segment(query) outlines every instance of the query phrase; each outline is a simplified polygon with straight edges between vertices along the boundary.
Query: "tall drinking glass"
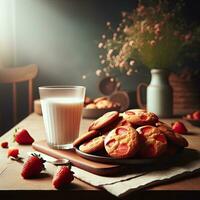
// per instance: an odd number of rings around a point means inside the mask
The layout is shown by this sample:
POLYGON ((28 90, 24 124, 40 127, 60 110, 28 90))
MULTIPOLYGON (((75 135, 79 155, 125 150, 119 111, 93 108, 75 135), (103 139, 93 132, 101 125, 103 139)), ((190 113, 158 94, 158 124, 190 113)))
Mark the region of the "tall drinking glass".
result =
POLYGON ((50 147, 58 149, 68 149, 73 147, 72 142, 78 137, 84 100, 85 96, 85 92, 86 88, 82 86, 43 86, 39 87, 39 91, 40 95, 42 111, 45 129, 47 142, 50 147))

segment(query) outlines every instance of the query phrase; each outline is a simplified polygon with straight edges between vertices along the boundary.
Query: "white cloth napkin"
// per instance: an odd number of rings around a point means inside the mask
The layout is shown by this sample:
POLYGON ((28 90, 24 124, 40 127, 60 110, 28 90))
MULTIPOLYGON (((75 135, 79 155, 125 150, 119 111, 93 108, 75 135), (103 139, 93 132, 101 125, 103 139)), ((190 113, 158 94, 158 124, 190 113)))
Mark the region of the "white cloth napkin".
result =
POLYGON ((175 180, 179 178, 187 176, 200 170, 200 152, 189 149, 185 149, 183 153, 175 160, 169 164, 166 164, 162 166, 149 168, 147 171, 143 170, 141 172, 137 172, 125 175, 112 177, 106 177, 100 176, 87 172, 76 167, 72 167, 72 169, 75 173, 75 177, 94 186, 105 189, 112 194, 119 197, 123 196, 133 191, 144 188, 151 185, 160 184, 169 180, 175 180))

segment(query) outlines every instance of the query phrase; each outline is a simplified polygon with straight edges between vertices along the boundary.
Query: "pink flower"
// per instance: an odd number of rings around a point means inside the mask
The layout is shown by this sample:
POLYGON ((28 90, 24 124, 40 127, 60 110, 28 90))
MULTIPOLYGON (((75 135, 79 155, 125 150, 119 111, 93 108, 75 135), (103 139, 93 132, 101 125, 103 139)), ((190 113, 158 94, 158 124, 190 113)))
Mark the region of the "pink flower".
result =
POLYGON ((123 62, 120 62, 119 67, 122 68, 125 66, 126 62, 125 61, 121 61, 123 62))
POLYGON ((103 47, 103 43, 99 43, 98 46, 98 48, 102 48, 103 47))
POLYGON ((117 37, 117 33, 113 33, 113 37, 117 37))
POLYGON ((108 21, 106 24, 107 26, 111 26, 111 22, 108 21))
POLYGON ((155 46, 156 43, 155 40, 151 40, 150 43, 151 46, 155 46))
POLYGON ((137 9, 138 14, 139 13, 143 12, 145 7, 143 6, 145 5, 139 5, 137 9))
POLYGON ((96 74, 97 76, 101 76, 102 72, 99 68, 97 71, 96 69, 96 74))
POLYGON ((134 70, 130 69, 125 73, 129 76, 132 75, 133 71, 134 70))
POLYGON ((101 60, 101 64, 105 64, 105 60, 101 60))
POLYGON ((106 37, 106 35, 104 33, 102 36, 102 39, 105 39, 106 37))
POLYGON ((126 17, 127 13, 126 12, 122 12, 122 17, 126 17))
POLYGON ((160 35, 160 31, 161 32, 159 28, 158 28, 153 32, 157 35, 160 35))
POLYGON ((134 41, 132 39, 129 43, 129 46, 133 47, 132 46, 134 45, 134 41))
POLYGON ((108 51, 108 55, 111 55, 113 53, 113 49, 111 49, 108 51))
POLYGON ((159 29, 160 28, 160 24, 158 23, 154 25, 154 29, 159 29))
POLYGON ((184 38, 186 40, 184 41, 189 41, 192 37, 192 33, 187 33, 189 34, 186 34, 184 38))
POLYGON ((121 28, 120 30, 120 27, 117 27, 116 31, 117 29, 117 32, 120 32, 121 28))
POLYGON ((135 63, 134 59, 133 61, 132 59, 129 64, 131 65, 129 66, 133 66, 135 63))

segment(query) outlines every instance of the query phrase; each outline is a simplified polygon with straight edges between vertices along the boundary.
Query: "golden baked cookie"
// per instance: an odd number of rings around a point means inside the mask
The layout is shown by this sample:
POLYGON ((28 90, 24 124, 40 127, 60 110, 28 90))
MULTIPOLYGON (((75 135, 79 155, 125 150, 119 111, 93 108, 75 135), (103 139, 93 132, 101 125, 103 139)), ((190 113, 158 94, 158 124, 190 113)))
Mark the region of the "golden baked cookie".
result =
POLYGON ((79 147, 78 146, 86 141, 90 140, 91 139, 100 135, 100 132, 96 130, 93 130, 89 131, 81 135, 73 142, 73 146, 75 147, 79 147))
POLYGON ((145 111, 147 110, 139 109, 132 109, 125 111, 123 114, 123 118, 135 126, 147 125, 151 125, 157 122, 158 120, 158 118, 154 113, 150 112, 145 111))
POLYGON ((167 140, 164 134, 162 134, 160 130, 156 127, 149 125, 145 125, 147 126, 143 126, 136 129, 139 134, 140 142, 140 148, 138 153, 140 157, 145 158, 154 158, 159 156, 165 152, 167 147, 167 140))
POLYGON ((119 115, 120 114, 116 111, 112 111, 105 113, 105 114, 96 120, 92 122, 93 123, 89 126, 89 130, 96 130, 101 129, 107 126, 112 123, 116 120, 118 119, 119 115))
POLYGON ((116 126, 117 127, 121 126, 125 126, 132 127, 132 124, 126 120, 122 117, 119 117, 119 121, 116 126))
POLYGON ((134 128, 126 126, 120 126, 111 131, 105 138, 104 143, 105 149, 109 156, 116 158, 126 158, 133 157, 136 153, 138 151, 139 145, 139 139, 138 134, 134 128))
POLYGON ((95 101, 92 101, 96 104, 97 103, 100 101, 104 100, 108 100, 108 97, 104 96, 103 97, 99 97, 93 100, 95 101))
POLYGON ((113 107, 113 103, 109 100, 101 100, 96 103, 96 107, 99 109, 112 108, 113 107))
POLYGON ((86 142, 79 146, 79 150, 83 151, 81 152, 90 153, 94 153, 94 152, 102 150, 104 147, 104 140, 105 136, 103 135, 104 136, 99 136, 92 139, 86 142))

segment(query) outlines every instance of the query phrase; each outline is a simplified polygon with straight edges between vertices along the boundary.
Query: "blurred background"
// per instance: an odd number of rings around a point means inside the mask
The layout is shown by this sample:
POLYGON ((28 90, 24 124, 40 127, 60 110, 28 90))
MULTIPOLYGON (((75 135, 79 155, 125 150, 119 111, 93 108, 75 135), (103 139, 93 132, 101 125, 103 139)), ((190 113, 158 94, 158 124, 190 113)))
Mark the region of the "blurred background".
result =
MULTIPOLYGON (((37 64, 39 68, 39 72, 37 77, 34 82, 34 99, 38 99, 38 86, 45 85, 73 84, 74 85, 83 85, 87 87, 87 95, 91 97, 96 97, 101 95, 98 89, 98 84, 101 78, 97 77, 95 73, 100 66, 98 44, 101 39, 103 33, 106 32, 106 22, 108 21, 114 24, 118 24, 121 17, 120 13, 123 11, 132 11, 137 5, 139 1, 133 0, 40 0, 0 0, 0 68, 20 66, 31 64, 37 64)), ((12 108, 11 87, 7 85, 0 85, 0 131, 4 132, 12 126, 12 108)), ((119 78, 122 83, 122 88, 130 93, 132 106, 137 106, 134 94, 137 86, 141 82, 149 82, 150 76, 149 71, 141 67, 137 74, 126 77, 122 75, 119 78)), ((24 118, 27 114, 27 85, 21 84, 17 89, 19 94, 18 107, 18 121, 24 118)), ((187 5, 184 14, 185 18, 190 22, 200 20, 199 12, 200 6, 199 1, 189 1, 184 1, 187 5)))

